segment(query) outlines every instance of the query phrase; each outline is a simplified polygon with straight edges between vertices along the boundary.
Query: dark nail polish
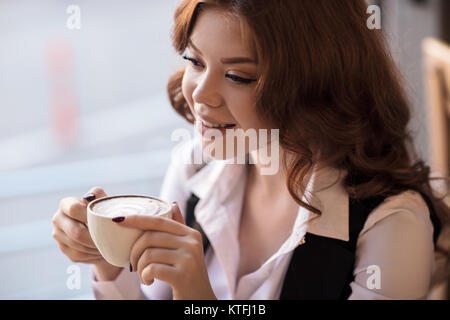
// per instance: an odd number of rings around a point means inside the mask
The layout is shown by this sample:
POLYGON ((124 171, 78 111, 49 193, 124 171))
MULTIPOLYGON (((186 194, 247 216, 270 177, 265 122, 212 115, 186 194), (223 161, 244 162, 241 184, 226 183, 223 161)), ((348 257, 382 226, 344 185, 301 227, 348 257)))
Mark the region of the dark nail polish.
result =
POLYGON ((90 193, 90 194, 85 195, 83 198, 89 202, 93 201, 96 198, 94 194, 90 193))
POLYGON ((113 218, 112 217, 112 221, 118 223, 124 221, 125 217, 121 216, 113 218))
POLYGON ((130 272, 133 272, 132 264, 130 263, 129 269, 130 267, 130 272))

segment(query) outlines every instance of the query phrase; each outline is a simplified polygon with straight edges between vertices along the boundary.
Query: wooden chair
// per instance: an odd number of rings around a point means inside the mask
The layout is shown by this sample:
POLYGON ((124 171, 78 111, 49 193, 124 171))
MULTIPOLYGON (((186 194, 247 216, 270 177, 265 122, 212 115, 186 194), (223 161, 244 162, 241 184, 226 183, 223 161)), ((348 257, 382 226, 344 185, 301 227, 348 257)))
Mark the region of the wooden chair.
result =
POLYGON ((424 60, 429 120, 430 146, 430 164, 434 171, 447 175, 450 173, 450 76, 450 46, 436 39, 428 38, 423 41, 424 60))
MULTIPOLYGON (((450 173, 450 46, 437 39, 427 38, 422 42, 424 65, 425 87, 426 85, 429 143, 430 166, 433 175, 444 176, 448 177, 450 173)), ((436 274, 434 278, 428 299, 450 299, 449 264, 448 256, 437 257, 436 274)), ((446 248, 450 248, 450 232, 448 228, 442 230, 442 234, 439 240, 446 248)), ((439 195, 448 194, 448 183, 442 182, 433 185, 439 195)), ((446 203, 450 206, 449 200, 447 196, 446 203)))

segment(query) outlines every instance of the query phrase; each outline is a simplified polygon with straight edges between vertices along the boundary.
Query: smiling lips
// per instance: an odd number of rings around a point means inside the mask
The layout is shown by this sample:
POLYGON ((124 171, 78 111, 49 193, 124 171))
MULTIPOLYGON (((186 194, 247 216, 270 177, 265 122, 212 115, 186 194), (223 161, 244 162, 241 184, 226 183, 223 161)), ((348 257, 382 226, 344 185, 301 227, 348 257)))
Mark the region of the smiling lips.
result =
POLYGON ((224 124, 226 125, 215 124, 202 120, 201 120, 204 124, 206 127, 213 128, 231 128, 235 126, 235 124, 224 124))
POLYGON ((201 121, 204 126, 208 128, 232 128, 236 126, 236 124, 230 124, 218 123, 213 120, 213 119, 206 116, 198 115, 198 120, 201 121))
POLYGON ((215 127, 211 127, 204 121, 200 119, 198 119, 197 122, 199 126, 198 128, 201 134, 204 135, 206 131, 211 130, 213 129, 218 130, 224 134, 227 129, 233 128, 237 125, 233 124, 221 125, 215 127))

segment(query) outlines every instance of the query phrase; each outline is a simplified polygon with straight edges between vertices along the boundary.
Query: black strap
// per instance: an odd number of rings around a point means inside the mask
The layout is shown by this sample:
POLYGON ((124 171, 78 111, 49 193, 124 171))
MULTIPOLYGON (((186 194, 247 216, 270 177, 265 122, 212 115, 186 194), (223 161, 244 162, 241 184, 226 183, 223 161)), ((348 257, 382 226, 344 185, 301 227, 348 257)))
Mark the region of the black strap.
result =
POLYGON ((320 236, 308 233, 305 236, 305 243, 299 246, 294 250, 284 281, 279 300, 344 300, 348 298, 351 293, 351 289, 350 284, 353 280, 353 273, 357 239, 369 213, 385 199, 381 197, 375 197, 362 200, 358 200, 353 198, 349 198, 349 242, 337 239, 320 236))
POLYGON ((433 240, 436 247, 437 241, 441 232, 442 226, 440 220, 437 215, 436 211, 432 202, 430 198, 425 194, 421 191, 418 191, 422 196, 426 203, 429 209, 430 213, 430 218, 432 222, 434 228, 433 235, 433 240))
POLYGON ((199 224, 195 218, 194 210, 199 200, 199 198, 193 193, 191 193, 190 197, 187 201, 186 212, 186 225, 200 232, 202 236, 204 253, 207 253, 206 252, 209 247, 210 243, 208 238, 199 224))

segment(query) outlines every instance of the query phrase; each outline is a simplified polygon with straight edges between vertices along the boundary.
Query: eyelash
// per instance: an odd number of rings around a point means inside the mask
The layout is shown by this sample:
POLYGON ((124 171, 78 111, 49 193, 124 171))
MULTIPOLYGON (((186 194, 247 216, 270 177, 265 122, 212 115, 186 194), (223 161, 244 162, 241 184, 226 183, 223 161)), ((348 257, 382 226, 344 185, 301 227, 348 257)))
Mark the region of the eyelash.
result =
MULTIPOLYGON (((229 75, 225 75, 234 82, 238 84, 248 85, 256 81, 257 80, 251 79, 247 79, 239 77, 239 76, 228 74, 229 75)), ((195 59, 184 54, 183 59, 190 61, 192 63, 193 67, 200 67, 199 62, 195 59)))

